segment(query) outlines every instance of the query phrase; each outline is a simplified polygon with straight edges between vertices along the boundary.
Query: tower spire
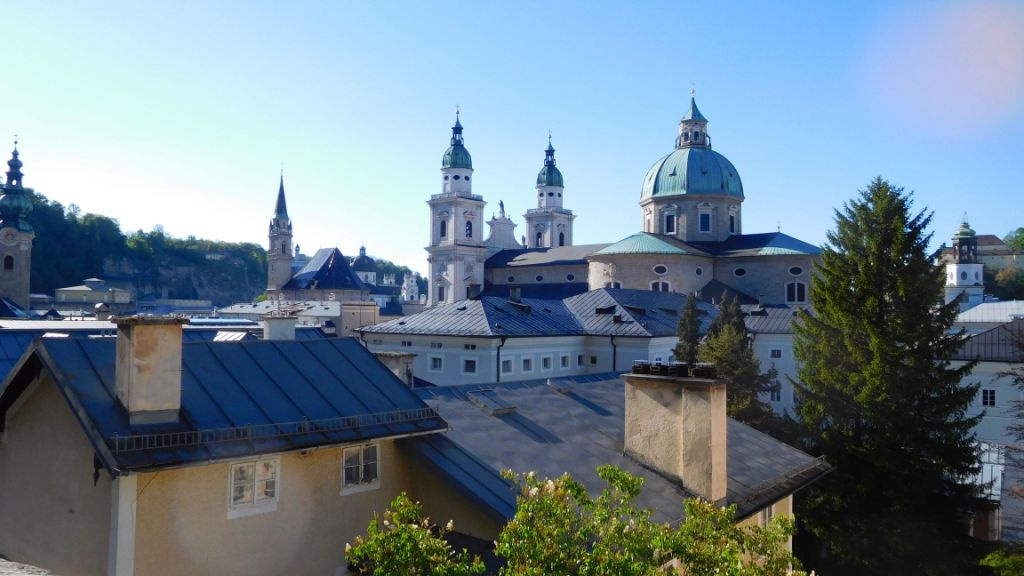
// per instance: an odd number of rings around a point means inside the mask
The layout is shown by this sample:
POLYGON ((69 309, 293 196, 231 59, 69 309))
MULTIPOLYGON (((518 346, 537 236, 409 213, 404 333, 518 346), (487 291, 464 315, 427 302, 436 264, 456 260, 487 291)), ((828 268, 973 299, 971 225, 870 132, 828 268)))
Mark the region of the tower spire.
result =
POLYGON ((288 218, 283 180, 283 169, 282 167, 280 178, 279 190, 278 192, 275 209, 275 219, 280 220, 288 220, 288 218))
POLYGON ((15 135, 14 142, 14 147, 11 158, 8 162, 7 181, 8 186, 13 187, 22 188, 22 179, 23 175, 21 171, 22 163, 19 158, 19 153, 17 147, 17 135, 15 135))

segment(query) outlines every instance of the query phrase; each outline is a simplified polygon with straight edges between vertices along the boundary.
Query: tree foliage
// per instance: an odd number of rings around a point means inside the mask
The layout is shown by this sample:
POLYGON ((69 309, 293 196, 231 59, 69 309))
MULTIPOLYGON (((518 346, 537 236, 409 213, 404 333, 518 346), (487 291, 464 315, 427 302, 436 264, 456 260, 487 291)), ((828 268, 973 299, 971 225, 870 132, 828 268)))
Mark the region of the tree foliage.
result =
POLYGON ((729 416, 760 429, 769 427, 769 422, 774 418, 772 410, 762 399, 762 395, 768 393, 777 382, 777 371, 773 368, 762 374, 760 363, 753 353, 746 330, 739 331, 734 323, 724 323, 716 333, 710 333, 699 347, 698 358, 701 362, 714 363, 718 377, 727 382, 727 409, 729 416))
POLYGON ((674 358, 678 361, 692 364, 697 361, 697 353, 700 342, 700 316, 701 312, 697 306, 695 293, 690 293, 687 297, 677 328, 678 341, 674 349, 674 358))
POLYGON ((1012 249, 1017 250, 1024 250, 1024 227, 1020 227, 1015 230, 1008 233, 1002 240, 1012 249))
POLYGON ((366 537, 358 536, 354 546, 346 545, 346 558, 357 573, 378 576, 408 575, 413 576, 469 576, 483 573, 485 568, 480 559, 476 557, 471 558, 466 550, 455 552, 442 536, 455 528, 450 521, 445 527, 434 526, 423 516, 420 504, 413 501, 403 492, 393 500, 382 518, 374 517, 369 524, 366 537))
MULTIPOLYGON (((504 576, 650 576, 668 574, 666 566, 680 565, 688 576, 778 576, 802 573, 789 571, 797 563, 785 546, 793 528, 791 518, 777 515, 768 526, 737 526, 734 507, 720 508, 700 499, 685 502, 686 519, 676 527, 651 521, 651 512, 634 504, 644 480, 610 465, 597 470, 608 486, 594 497, 581 484, 567 475, 554 479, 542 479, 533 474, 506 476, 518 485, 517 513, 502 530, 496 543, 496 553, 505 563, 499 573, 504 576)), ((424 529, 417 515, 403 515, 401 529, 395 521, 384 531, 374 519, 366 538, 361 538, 346 552, 350 561, 361 566, 386 567, 393 571, 366 572, 371 574, 460 574, 452 564, 467 566, 467 554, 453 554, 424 529), (419 566, 429 566, 428 556, 449 572, 421 572, 419 566), (394 556, 403 558, 402 563, 393 563, 394 556)), ((411 513, 408 503, 397 500, 392 505, 411 513)))
POLYGON ((798 410, 805 429, 807 446, 837 468, 805 493, 800 517, 834 556, 853 574, 958 574, 968 561, 965 516, 976 504, 976 488, 966 480, 978 469, 973 428, 980 417, 965 417, 965 411, 977 393, 977 385, 960 385, 974 365, 952 368, 950 359, 960 344, 959 335, 949 332, 959 304, 941 305, 945 274, 928 259, 930 214, 912 211, 912 197, 879 177, 835 214, 835 229, 830 231, 810 294, 814 314, 802 312, 794 324, 795 353, 798 360, 798 410))

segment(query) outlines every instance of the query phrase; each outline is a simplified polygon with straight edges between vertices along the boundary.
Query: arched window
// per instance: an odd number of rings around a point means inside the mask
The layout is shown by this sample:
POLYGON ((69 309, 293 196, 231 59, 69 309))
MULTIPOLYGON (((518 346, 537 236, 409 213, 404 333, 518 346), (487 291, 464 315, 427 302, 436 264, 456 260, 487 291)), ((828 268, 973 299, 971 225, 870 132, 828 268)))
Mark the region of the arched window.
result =
POLYGON ((786 284, 786 303, 806 303, 806 284, 802 282, 792 282, 786 284))
POLYGON ((281 247, 281 253, 287 255, 288 253, 287 244, 286 242, 282 242, 281 247))
POLYGON ((670 286, 668 282, 662 281, 655 281, 651 283, 651 290, 655 291, 668 292, 670 291, 670 286))
POLYGON ((439 224, 439 238, 447 238, 447 220, 441 220, 439 224))
POLYGON ((13 256, 8 255, 4 257, 3 266, 4 270, 14 270, 14 261, 13 256))
POLYGON ((467 221, 465 224, 465 234, 466 238, 472 238, 473 236, 473 225, 471 221, 467 221))
POLYGON ((445 290, 444 286, 438 286, 437 289, 437 296, 438 302, 444 303, 445 299, 445 290))
POLYGON ((560 232, 559 235, 559 246, 564 246, 565 244, 565 236, 564 232, 560 232))
POLYGON ((535 247, 541 247, 542 239, 542 232, 537 232, 536 235, 535 243, 535 247))

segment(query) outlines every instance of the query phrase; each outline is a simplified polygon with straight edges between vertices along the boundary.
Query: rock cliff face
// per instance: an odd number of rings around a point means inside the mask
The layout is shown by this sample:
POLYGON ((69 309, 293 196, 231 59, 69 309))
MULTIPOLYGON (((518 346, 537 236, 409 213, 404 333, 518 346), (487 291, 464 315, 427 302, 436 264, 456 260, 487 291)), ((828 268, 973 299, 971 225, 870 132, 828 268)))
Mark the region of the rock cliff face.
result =
POLYGON ((197 300, 209 300, 216 306, 224 306, 239 302, 250 301, 266 289, 265 261, 247 261, 241 257, 218 254, 207 254, 201 259, 190 258, 186 259, 169 255, 153 258, 151 262, 127 258, 106 261, 104 265, 104 277, 110 284, 134 291, 137 299, 142 300, 155 298, 197 300))

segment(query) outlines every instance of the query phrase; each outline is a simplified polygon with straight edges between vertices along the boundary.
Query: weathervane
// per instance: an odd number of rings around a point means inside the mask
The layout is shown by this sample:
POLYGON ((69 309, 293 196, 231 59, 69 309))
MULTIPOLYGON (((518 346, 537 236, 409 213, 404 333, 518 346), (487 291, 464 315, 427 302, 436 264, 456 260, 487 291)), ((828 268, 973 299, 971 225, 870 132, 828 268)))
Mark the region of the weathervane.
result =
POLYGON ((691 98, 694 98, 695 96, 696 91, 695 82, 692 82, 691 85, 691 91, 690 89, 691 98))

